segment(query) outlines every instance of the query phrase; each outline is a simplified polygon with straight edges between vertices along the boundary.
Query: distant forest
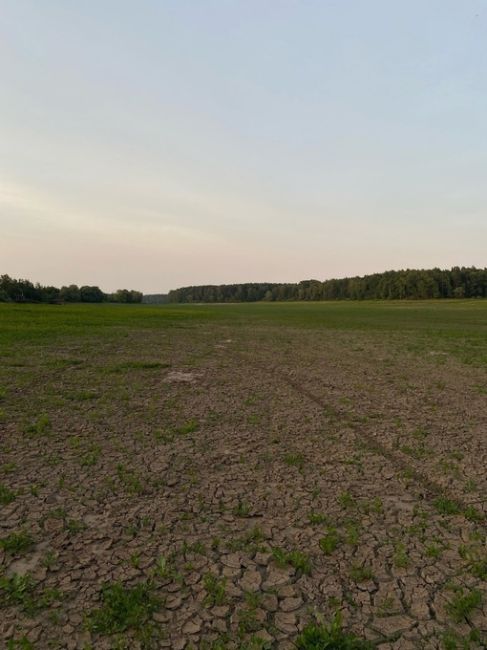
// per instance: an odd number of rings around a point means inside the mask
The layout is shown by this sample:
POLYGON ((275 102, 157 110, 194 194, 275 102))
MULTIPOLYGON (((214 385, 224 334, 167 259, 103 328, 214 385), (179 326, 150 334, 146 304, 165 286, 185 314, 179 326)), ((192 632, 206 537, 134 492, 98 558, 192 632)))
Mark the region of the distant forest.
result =
POLYGON ((110 302, 121 303, 141 303, 143 295, 140 291, 121 289, 109 294, 105 293, 97 286, 78 286, 73 284, 59 288, 52 286, 43 286, 24 279, 15 279, 3 274, 0 278, 0 302, 37 302, 48 303, 71 302, 94 303, 110 302))
POLYGON ((449 270, 434 269, 428 270, 409 270, 391 271, 358 277, 324 280, 307 280, 296 283, 255 283, 191 286, 172 290, 167 294, 144 294, 134 290, 120 289, 113 293, 105 293, 97 286, 84 286, 70 285, 61 287, 45 286, 23 279, 14 279, 7 275, 0 276, 0 302, 27 302, 60 303, 66 302, 97 303, 109 302, 118 303, 142 303, 150 304, 173 303, 214 303, 276 301, 362 300, 373 299, 383 300, 461 298, 487 298, 487 268, 481 269, 473 267, 454 267, 449 270))
POLYGON ((376 299, 425 299, 448 298, 487 298, 487 268, 479 269, 472 267, 454 267, 449 270, 434 269, 428 270, 410 270, 390 271, 364 276, 322 281, 316 280, 308 280, 297 283, 253 283, 221 285, 189 286, 170 291, 168 295, 169 303, 189 303, 279 301, 359 300, 376 299))

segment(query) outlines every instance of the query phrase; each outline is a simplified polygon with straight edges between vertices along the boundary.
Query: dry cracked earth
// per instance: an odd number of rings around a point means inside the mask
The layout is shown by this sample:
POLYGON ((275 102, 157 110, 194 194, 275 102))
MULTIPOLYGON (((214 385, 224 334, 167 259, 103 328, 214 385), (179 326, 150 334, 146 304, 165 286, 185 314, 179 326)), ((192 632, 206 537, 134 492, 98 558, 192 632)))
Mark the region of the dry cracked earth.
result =
POLYGON ((118 338, 40 346, 18 351, 1 368, 2 402, 0 484, 0 644, 2 648, 209 648, 294 648, 305 625, 331 621, 338 611, 344 628, 383 650, 418 648, 487 648, 486 464, 485 432, 487 428, 485 369, 465 365, 445 353, 409 351, 406 338, 350 332, 195 325, 158 331, 132 332, 118 338))

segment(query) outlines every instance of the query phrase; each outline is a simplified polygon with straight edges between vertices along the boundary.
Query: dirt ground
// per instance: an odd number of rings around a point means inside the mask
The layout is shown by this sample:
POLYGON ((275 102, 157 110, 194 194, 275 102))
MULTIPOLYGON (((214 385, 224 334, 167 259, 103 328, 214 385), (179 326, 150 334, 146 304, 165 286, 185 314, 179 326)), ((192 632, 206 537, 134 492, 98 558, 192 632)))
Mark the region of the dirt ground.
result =
POLYGON ((338 610, 344 628, 384 650, 418 648, 487 648, 487 558, 485 517, 487 513, 487 389, 485 368, 467 364, 437 349, 416 351, 409 336, 351 331, 203 324, 143 332, 128 329, 126 335, 95 340, 92 347, 75 341, 34 346, 17 352, 0 372, 3 385, 0 466, 0 648, 282 648, 293 648, 306 624, 332 620, 338 610), (117 601, 126 618, 108 610, 107 588, 116 583, 127 593, 139 584, 142 611, 132 617, 123 597, 117 601))

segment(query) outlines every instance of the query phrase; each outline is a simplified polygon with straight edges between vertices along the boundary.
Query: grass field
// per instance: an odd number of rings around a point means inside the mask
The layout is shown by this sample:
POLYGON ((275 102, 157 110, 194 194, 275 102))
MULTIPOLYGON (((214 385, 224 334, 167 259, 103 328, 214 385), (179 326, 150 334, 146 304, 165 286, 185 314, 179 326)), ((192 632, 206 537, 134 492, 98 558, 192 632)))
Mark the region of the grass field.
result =
POLYGON ((473 649, 487 647, 487 554, 486 547, 487 481, 487 301, 359 302, 220 305, 51 305, 0 305, 0 648, 181 648, 224 649, 290 648, 473 649))

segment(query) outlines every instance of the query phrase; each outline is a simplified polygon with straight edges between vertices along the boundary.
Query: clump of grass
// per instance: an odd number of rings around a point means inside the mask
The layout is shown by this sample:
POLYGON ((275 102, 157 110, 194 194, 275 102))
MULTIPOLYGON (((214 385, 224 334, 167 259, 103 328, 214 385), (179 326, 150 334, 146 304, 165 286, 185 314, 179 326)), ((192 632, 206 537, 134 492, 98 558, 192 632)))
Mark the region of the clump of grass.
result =
POLYGON ((0 577, 0 602, 3 606, 16 605, 25 606, 26 603, 30 603, 32 599, 32 593, 35 586, 34 582, 29 574, 24 575, 12 574, 14 575, 0 577))
POLYGON ((154 595, 151 583, 140 583, 130 588, 117 582, 105 584, 101 591, 102 606, 91 611, 88 616, 88 627, 93 632, 107 635, 124 632, 130 629, 140 631, 150 620, 153 613, 160 607, 160 600, 154 595))
POLYGON ((13 575, 0 577, 0 606, 8 606, 15 605, 20 606, 27 615, 32 616, 49 606, 54 602, 61 599, 61 593, 56 589, 45 589, 35 594, 36 584, 29 574, 22 575, 14 574, 13 575))
POLYGON ((436 508, 440 514, 447 515, 455 515, 460 513, 461 509, 457 502, 445 497, 438 497, 433 503, 436 508))
POLYGON ((443 634, 442 639, 444 650, 468 650, 472 647, 471 644, 475 644, 474 648, 480 647, 481 641, 482 641, 480 633, 477 629, 472 629, 467 636, 463 636, 452 630, 448 630, 443 634))
POLYGON ((309 515, 309 523, 313 525, 318 525, 325 524, 328 522, 328 518, 324 515, 320 513, 311 512, 309 515))
POLYGON ((400 543, 396 545, 395 550, 393 557, 393 563, 395 567, 400 568, 406 568, 409 563, 409 559, 404 544, 400 543))
POLYGON ((225 578, 221 578, 212 573, 207 573, 203 579, 203 584, 207 594, 203 602, 204 602, 205 606, 210 607, 217 605, 221 605, 225 602, 226 598, 225 588, 226 582, 225 578))
POLYGON ((24 553, 31 549, 34 544, 34 540, 28 532, 24 531, 21 531, 17 533, 12 533, 6 537, 0 540, 0 548, 3 548, 8 554, 16 555, 24 553))
POLYGON ((81 521, 73 519, 67 519, 64 523, 65 530, 72 534, 76 534, 86 529, 86 524, 81 521))
POLYGON ((176 433, 182 435, 186 435, 194 432, 198 430, 199 426, 198 420, 191 419, 186 422, 175 429, 176 433))
POLYGON ((335 551, 338 546, 340 539, 339 535, 336 529, 332 527, 330 527, 327 532, 326 535, 319 540, 319 544, 320 548, 325 555, 331 555, 335 551))
POLYGON ((25 635, 18 639, 9 639, 6 646, 6 650, 34 650, 34 646, 28 639, 25 635))
POLYGON ((259 526, 255 526, 241 537, 235 538, 229 541, 227 545, 228 549, 232 551, 244 551, 251 553, 263 550, 262 542, 264 541, 265 537, 262 530, 259 526))
POLYGON ((464 515, 467 520, 474 522, 479 522, 484 520, 485 518, 483 514, 474 507, 475 506, 469 505, 464 511, 464 515))
POLYGON ((434 543, 431 543, 426 546, 425 553, 427 557, 431 558, 436 559, 440 557, 442 553, 442 549, 439 545, 434 543))
POLYGON ((296 467, 300 472, 304 468, 305 462, 305 456, 301 453, 290 453, 285 455, 283 460, 285 464, 291 467, 296 467))
POLYGON ((466 593, 465 593, 463 589, 458 589, 452 599, 447 605, 447 612, 456 623, 459 623, 467 619, 474 610, 481 607, 482 603, 482 594, 480 590, 474 589, 466 593))
POLYGON ((290 565, 298 571, 306 575, 310 575, 312 568, 311 562, 308 556, 304 553, 298 550, 286 551, 283 549, 277 547, 272 549, 272 555, 277 565, 283 567, 290 565))
POLYGON ((51 423, 50 419, 47 414, 42 414, 33 422, 25 427, 24 431, 27 435, 34 436, 47 435, 51 430, 51 423))
POLYGON ((240 500, 239 501, 237 505, 233 510, 233 514, 236 516, 244 518, 249 516, 251 509, 250 505, 244 501, 240 500))
POLYGON ((371 567, 364 565, 353 564, 350 570, 350 578, 356 582, 362 582, 373 579, 373 573, 371 567))
POLYGON ((141 494, 143 491, 143 487, 138 477, 134 471, 126 467, 122 463, 118 464, 116 469, 118 478, 127 491, 131 494, 141 494))
POLYGON ((80 461, 80 465, 83 467, 91 467, 96 465, 101 455, 101 446, 94 444, 81 456, 80 461))
POLYGON ((357 546, 360 536, 360 532, 359 528, 357 524, 353 522, 349 522, 346 527, 346 532, 345 539, 346 543, 352 546, 357 546))
POLYGON ((340 615, 336 614, 330 625, 323 625, 311 624, 307 625, 296 640, 295 645, 298 650, 372 650, 373 645, 369 642, 343 630, 340 615))
POLYGON ((7 505, 11 503, 15 498, 16 494, 6 486, 4 484, 0 483, 0 505, 7 505))
POLYGON ((350 492, 346 491, 339 495, 338 500, 339 503, 342 507, 347 509, 352 507, 356 504, 356 500, 355 499, 350 492))
POLYGON ((126 361, 107 368, 107 372, 117 373, 122 372, 126 370, 152 370, 170 367, 171 363, 165 363, 154 361, 126 361))

